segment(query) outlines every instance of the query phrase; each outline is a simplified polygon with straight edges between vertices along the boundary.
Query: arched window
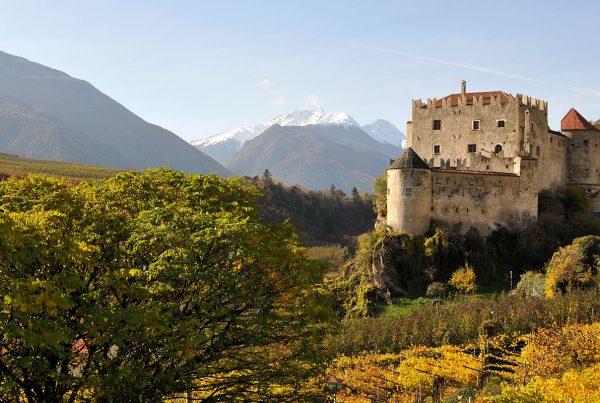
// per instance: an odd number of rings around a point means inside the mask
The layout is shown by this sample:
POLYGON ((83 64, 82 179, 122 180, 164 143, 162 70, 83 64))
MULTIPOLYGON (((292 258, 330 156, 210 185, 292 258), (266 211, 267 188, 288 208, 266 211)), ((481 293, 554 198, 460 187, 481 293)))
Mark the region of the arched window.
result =
POLYGON ((496 154, 501 152, 502 150, 503 149, 501 144, 498 144, 496 145, 494 150, 496 154))

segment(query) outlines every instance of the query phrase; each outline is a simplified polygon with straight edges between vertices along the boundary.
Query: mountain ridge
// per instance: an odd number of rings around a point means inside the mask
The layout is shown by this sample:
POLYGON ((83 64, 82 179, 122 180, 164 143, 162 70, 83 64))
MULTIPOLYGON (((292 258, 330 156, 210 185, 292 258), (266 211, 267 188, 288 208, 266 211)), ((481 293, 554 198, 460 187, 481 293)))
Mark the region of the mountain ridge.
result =
MULTIPOLYGON (((361 127, 359 123, 348 114, 343 112, 326 112, 319 106, 314 110, 296 110, 292 112, 278 115, 265 123, 254 125, 247 125, 201 139, 192 140, 190 144, 226 165, 236 152, 242 148, 243 144, 259 135, 272 126, 277 124, 281 126, 331 125, 343 125, 361 127)), ((398 147, 405 136, 391 123, 380 118, 377 122, 385 122, 387 132, 382 135, 378 132, 370 133, 365 129, 368 125, 362 127, 367 133, 380 142, 391 144, 398 147), (398 136, 397 140, 392 139, 394 135, 398 136)))
POLYGON ((315 190, 328 188, 333 184, 348 194, 354 186, 360 191, 372 192, 374 178, 381 177, 391 158, 397 158, 401 151, 399 147, 378 142, 356 125, 322 125, 288 126, 273 125, 258 136, 246 142, 240 150, 236 152, 226 166, 237 174, 249 176, 261 175, 267 168, 273 176, 289 185, 296 184, 315 190))
MULTIPOLYGON (((161 127, 145 121, 118 102, 100 91, 87 81, 72 77, 66 73, 20 57, 0 51, 0 92, 4 97, 5 104, 11 99, 19 101, 13 107, 18 108, 26 104, 29 111, 38 111, 56 122, 61 122, 56 129, 72 136, 79 132, 81 138, 90 138, 96 141, 84 150, 86 154, 95 153, 97 148, 109 147, 116 158, 103 158, 109 150, 104 149, 93 163, 108 166, 129 167, 141 169, 154 166, 168 166, 188 172, 230 174, 228 170, 216 161, 195 148, 173 133, 161 127)), ((29 144, 29 148, 17 150, 22 154, 40 158, 73 160, 70 153, 61 154, 61 150, 68 149, 64 136, 56 134, 52 136, 47 136, 44 144, 50 144, 56 153, 45 153, 32 138, 22 144, 29 144)), ((13 127, 4 127, 0 126, 0 137, 9 138, 16 135, 13 127)), ((75 162, 90 162, 80 159, 75 162)))

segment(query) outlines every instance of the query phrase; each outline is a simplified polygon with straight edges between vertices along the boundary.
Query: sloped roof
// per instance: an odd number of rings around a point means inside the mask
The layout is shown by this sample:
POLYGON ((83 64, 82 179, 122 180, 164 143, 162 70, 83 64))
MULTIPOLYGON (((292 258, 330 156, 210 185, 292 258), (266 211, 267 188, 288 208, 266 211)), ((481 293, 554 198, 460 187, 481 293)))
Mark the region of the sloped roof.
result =
POLYGON ((431 169, 427 163, 425 163, 411 147, 407 147, 398 159, 393 162, 388 169, 431 169))
POLYGON ((580 114, 573 108, 571 108, 561 121, 561 131, 589 130, 596 131, 600 130, 589 122, 580 114))
MULTIPOLYGON (((502 91, 489 91, 485 92, 472 92, 466 93, 466 105, 472 105, 475 97, 482 97, 482 103, 485 105, 491 104, 492 97, 498 97, 501 104, 505 104, 509 102, 510 98, 508 94, 502 91)), ((447 102, 452 106, 458 106, 461 95, 460 93, 454 93, 456 94, 451 94, 441 99, 436 100, 435 107, 442 107, 442 99, 446 99, 447 102)))

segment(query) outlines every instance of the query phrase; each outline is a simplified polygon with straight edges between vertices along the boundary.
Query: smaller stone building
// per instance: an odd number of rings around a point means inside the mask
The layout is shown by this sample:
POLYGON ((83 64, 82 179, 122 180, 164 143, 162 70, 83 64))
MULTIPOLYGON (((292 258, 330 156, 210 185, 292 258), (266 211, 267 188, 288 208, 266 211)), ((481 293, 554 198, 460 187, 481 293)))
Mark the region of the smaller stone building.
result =
POLYGON ((498 91, 467 93, 464 80, 460 94, 452 94, 439 100, 435 99, 413 101, 412 120, 407 123, 407 150, 387 169, 387 224, 398 231, 419 234, 428 229, 432 220, 462 225, 463 231, 473 227, 483 234, 526 217, 537 218, 538 192, 543 189, 553 189, 568 186, 581 186, 594 197, 596 211, 600 211, 600 162, 597 157, 600 132, 572 108, 563 119, 560 132, 549 130, 547 118, 548 103, 521 94, 513 95, 498 91))

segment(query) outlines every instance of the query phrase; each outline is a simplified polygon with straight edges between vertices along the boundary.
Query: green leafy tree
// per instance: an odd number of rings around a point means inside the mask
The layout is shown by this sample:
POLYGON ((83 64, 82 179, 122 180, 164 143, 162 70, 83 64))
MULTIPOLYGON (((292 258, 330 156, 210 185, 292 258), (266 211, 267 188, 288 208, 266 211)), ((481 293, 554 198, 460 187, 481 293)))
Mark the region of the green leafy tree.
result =
POLYGON ((160 169, 139 173, 125 172, 111 179, 71 186, 64 181, 32 176, 0 182, 0 330, 0 401, 25 400, 32 402, 83 401, 154 401, 191 391, 199 401, 297 399, 298 385, 315 369, 317 339, 323 326, 315 318, 328 316, 313 303, 318 295, 312 286, 320 274, 306 259, 289 225, 269 226, 261 224, 254 206, 255 191, 237 181, 160 169))
POLYGON ((569 291, 574 288, 583 288, 593 285, 595 276, 598 274, 598 259, 600 256, 600 237, 591 235, 577 238, 571 244, 561 248, 555 252, 547 266, 546 283, 546 296, 553 297, 558 293, 564 293, 569 291))
POLYGON ((446 292, 447 288, 446 284, 439 282, 434 282, 430 284, 429 284, 426 291, 426 297, 429 298, 442 298, 446 292))
POLYGON ((384 177, 380 178, 376 178, 374 182, 373 203, 374 209, 377 214, 382 217, 387 217, 387 178, 384 174, 384 177))
POLYGON ((361 198, 357 188, 355 187, 353 187, 351 191, 351 195, 352 199, 354 202, 358 202, 361 201, 361 198))

